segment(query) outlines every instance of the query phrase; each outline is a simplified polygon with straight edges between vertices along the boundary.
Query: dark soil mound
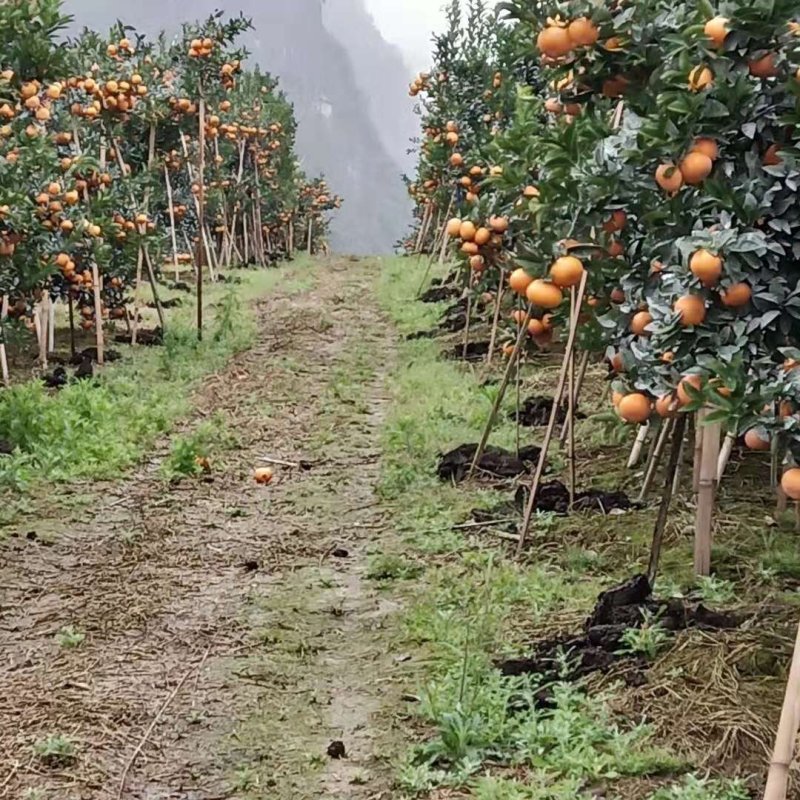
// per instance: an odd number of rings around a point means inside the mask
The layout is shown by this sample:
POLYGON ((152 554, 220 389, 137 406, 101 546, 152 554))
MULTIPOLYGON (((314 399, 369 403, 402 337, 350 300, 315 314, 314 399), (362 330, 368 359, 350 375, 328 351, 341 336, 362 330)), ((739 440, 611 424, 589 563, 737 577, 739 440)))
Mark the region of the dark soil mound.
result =
MULTIPOLYGON (((77 366, 88 360, 97 362, 98 358, 98 352, 96 347, 89 347, 75 354, 70 360, 71 364, 77 366)), ((122 356, 118 351, 111 348, 104 348, 103 354, 105 363, 114 362, 120 360, 122 356)))
POLYGON ((464 360, 471 362, 484 360, 488 354, 491 344, 487 341, 480 342, 469 342, 467 348, 465 357, 463 344, 459 344, 451 350, 447 351, 446 358, 453 360, 464 360))
POLYGON ((426 303, 431 303, 442 302, 458 296, 461 290, 457 286, 444 284, 441 280, 435 279, 430 288, 419 297, 420 301, 426 303))
MULTIPOLYGON (((554 398, 541 396, 531 396, 524 401, 520 408, 520 423, 525 426, 531 427, 546 426, 549 422, 554 398)), ((567 412, 566 406, 562 404, 558 409, 556 422, 560 424, 566 420, 567 412)), ((516 412, 511 411, 508 416, 511 420, 516 420, 516 412)), ((576 412, 577 419, 584 419, 586 415, 576 412)))
MULTIPOLYGON (((513 478, 530 471, 531 465, 538 461, 541 451, 538 446, 528 446, 520 450, 519 458, 512 453, 499 447, 489 446, 478 463, 478 475, 502 478, 513 478)), ((467 475, 477 450, 478 444, 464 444, 441 456, 437 472, 440 480, 461 482, 467 475)))
MULTIPOLYGON (((137 344, 145 346, 159 346, 163 345, 163 333, 161 327, 153 329, 140 329, 137 333, 137 344)), ((119 343, 132 344, 132 338, 131 334, 120 334, 115 337, 115 341, 119 343)))
MULTIPOLYGON (((637 576, 601 594, 593 612, 585 624, 583 633, 575 636, 563 635, 535 643, 529 657, 501 661, 497 666, 506 675, 538 674, 544 682, 578 679, 593 672, 606 670, 617 661, 624 659, 635 659, 644 670, 648 662, 624 647, 624 633, 631 628, 641 628, 647 623, 660 625, 665 631, 672 632, 694 628, 706 630, 722 630, 738 627, 742 620, 729 613, 712 611, 704 606, 681 598, 661 599, 653 597, 648 579, 644 576, 637 576)), ((631 680, 638 682, 646 680, 641 672, 631 680)))
MULTIPOLYGON (((576 492, 572 512, 598 511, 606 515, 615 510, 629 510, 634 505, 624 492, 606 492, 599 490, 589 490, 582 492, 576 492)), ((535 507, 537 511, 561 514, 569 514, 569 492, 566 486, 560 481, 552 481, 541 486, 538 493, 535 507)), ((521 485, 517 491, 516 500, 518 505, 524 508, 527 502, 528 488, 521 485)))

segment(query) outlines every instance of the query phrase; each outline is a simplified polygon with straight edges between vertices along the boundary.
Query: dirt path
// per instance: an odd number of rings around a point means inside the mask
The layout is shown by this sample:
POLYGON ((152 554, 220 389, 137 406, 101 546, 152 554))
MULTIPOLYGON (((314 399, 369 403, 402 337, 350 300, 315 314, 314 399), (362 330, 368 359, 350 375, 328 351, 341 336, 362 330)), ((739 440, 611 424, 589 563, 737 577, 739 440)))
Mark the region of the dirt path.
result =
POLYGON ((391 651, 397 608, 365 578, 369 553, 392 536, 374 492, 379 470, 378 438, 384 409, 381 384, 392 359, 392 331, 377 310, 372 288, 375 264, 338 260, 318 266, 314 289, 298 294, 278 293, 258 305, 261 333, 255 346, 206 383, 196 398, 197 415, 188 427, 221 410, 238 444, 214 464, 213 478, 165 487, 156 467, 168 446, 129 480, 104 487, 91 512, 72 520, 31 518, 0 550, 0 797, 70 800, 104 798, 211 800, 215 798, 374 798, 386 791, 394 730, 381 717, 401 693, 404 665, 391 651), (279 469, 276 484, 266 489, 254 486, 249 473, 264 454, 312 462, 311 469, 279 469), (334 761, 325 751, 333 740, 343 741, 348 758, 334 761), (73 648, 57 635, 66 627, 86 636, 73 648), (50 545, 42 534, 57 534, 50 545))

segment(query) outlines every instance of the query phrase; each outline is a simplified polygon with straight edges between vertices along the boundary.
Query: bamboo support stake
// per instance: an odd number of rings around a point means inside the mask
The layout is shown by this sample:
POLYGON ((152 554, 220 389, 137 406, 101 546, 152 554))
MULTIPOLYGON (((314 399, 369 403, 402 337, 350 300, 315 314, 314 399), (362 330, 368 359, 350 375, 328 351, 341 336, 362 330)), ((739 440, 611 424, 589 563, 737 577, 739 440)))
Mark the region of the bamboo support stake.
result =
POLYGON ((654 447, 647 468, 644 479, 637 501, 639 503, 643 502, 646 498, 659 467, 667 443, 674 428, 674 420, 668 419, 663 421, 654 447))
POLYGON ((706 576, 710 574, 711 561, 713 513, 715 500, 717 469, 720 447, 720 435, 721 429, 719 423, 703 424, 709 412, 705 408, 698 413, 697 428, 702 442, 696 519, 694 569, 696 575, 706 576))
POLYGON ((97 362, 98 366, 104 366, 104 339, 101 291, 102 290, 101 279, 96 259, 93 259, 92 268, 92 273, 95 313, 96 346, 97 348, 97 362))
POLYGON ((627 464, 627 469, 632 469, 639 463, 645 442, 649 433, 650 426, 649 422, 640 426, 627 464))
POLYGON ((309 215, 308 227, 307 246, 307 253, 309 257, 312 255, 313 229, 313 216, 309 215))
POLYGON ((693 491, 695 495, 698 494, 700 486, 699 485, 701 468, 701 464, 703 448, 703 433, 700 426, 700 416, 698 413, 693 420, 694 447, 693 458, 693 491))
MULTIPOLYGON (((522 354, 520 352, 515 360, 515 453, 518 459, 521 447, 521 366, 522 354)), ((518 309, 522 311, 522 301, 520 297, 518 300, 518 309)))
POLYGON ((520 327, 514 347, 510 355, 490 413, 468 474, 468 479, 473 476, 484 453, 498 412, 505 395, 515 363, 518 358, 533 306, 528 305, 524 322, 520 327))
MULTIPOLYGON (((456 194, 454 191, 450 198, 444 220, 444 224, 442 234, 441 249, 440 247, 438 261, 439 265, 443 265, 447 251, 447 247, 451 238, 447 227, 454 203, 455 203, 456 194)), ((434 251, 434 258, 435 256, 435 249, 434 251)))
MULTIPOLYGON (((179 135, 186 165, 187 173, 192 184, 195 184, 195 175, 191 163, 189 151, 184 132, 179 130, 179 135)), ((206 259, 210 265, 213 257, 211 251, 211 247, 210 242, 207 238, 207 230, 205 224, 198 223, 198 227, 202 244, 206 251, 206 259)), ((199 209, 199 197, 192 192, 196 212, 199 220, 200 216, 199 209)), ((205 138, 205 130, 203 127, 203 141, 205 138)), ((202 185, 199 185, 202 190, 202 185)))
POLYGON ((463 360, 467 359, 469 345, 473 300, 472 283, 473 283, 471 270, 468 268, 466 285, 467 293, 467 303, 465 323, 463 343, 462 354, 463 360))
POLYGON ((70 334, 70 351, 71 357, 75 357, 76 353, 75 329, 74 318, 74 308, 72 291, 68 290, 67 294, 68 308, 68 318, 70 334))
POLYGON ((495 303, 492 328, 491 332, 489 350, 487 356, 487 364, 491 364, 494 356, 499 325, 499 320, 505 287, 505 278, 506 274, 505 269, 501 268, 499 281, 495 303))
POLYGON ((8 387, 10 384, 10 378, 7 355, 5 337, 5 330, 4 325, 8 314, 9 302, 7 295, 3 295, 0 305, 0 368, 2 375, 2 379, 4 386, 8 387))
MULTIPOLYGON (((527 504, 521 528, 517 551, 517 555, 521 555, 531 524, 540 485, 557 421, 559 407, 558 403, 553 403, 539 459, 531 485, 527 504)), ((560 397, 564 389, 570 357, 574 351, 577 337, 579 314, 573 314, 559 378, 559 384, 553 397, 560 397)), ((583 301, 588 277, 588 273, 584 271, 575 302, 575 307, 582 308, 583 301)))
POLYGON ((413 253, 417 255, 420 251, 420 248, 426 226, 429 213, 431 212, 432 206, 426 204, 420 223, 415 244, 413 253))
POLYGON ((777 733, 763 800, 786 800, 788 791, 789 773, 794 756, 796 736, 800 722, 800 626, 798 630, 777 733))
MULTIPOLYGON (((568 404, 566 424, 569 430, 567 454, 569 469, 569 510, 571 511, 575 502, 576 484, 576 471, 574 425, 576 396, 575 389, 575 349, 574 346, 569 354, 568 375, 568 404)), ((576 296, 575 287, 572 286, 570 303, 571 309, 571 317, 570 324, 577 326, 580 308, 576 306, 576 296)))
MULTIPOLYGON (((165 330, 165 320, 158 292, 155 269, 150 258, 149 251, 146 241, 142 241, 140 245, 148 271, 148 277, 156 309, 162 330, 165 330)), ((155 142, 156 132, 155 125, 151 125, 148 164, 151 169, 155 156, 155 142)), ((123 174, 127 171, 120 144, 118 140, 114 140, 114 147, 118 163, 123 174)), ((145 195, 144 208, 146 213, 149 205, 149 189, 145 195)), ((141 227, 137 230, 142 238, 147 228, 141 227)), ((130 196, 132 205, 136 206, 136 200, 131 190, 130 196)), ((138 317, 138 311, 135 307, 135 317, 138 317)))
POLYGON ((136 287, 134 291, 134 308, 133 321, 131 331, 131 345, 136 347, 137 341, 138 330, 139 324, 138 289, 142 279, 142 272, 144 256, 144 249, 140 245, 137 255, 136 278, 136 287))
MULTIPOLYGON (((204 184, 205 170, 205 100, 201 97, 199 103, 199 178, 198 182, 199 190, 197 199, 198 207, 198 228, 203 233, 205 229, 205 188, 204 184)), ((198 262, 197 281, 197 334, 198 340, 202 341, 203 335, 203 266, 202 247, 198 262)), ((207 244, 207 253, 210 261, 211 254, 207 244)))
POLYGON ((169 168, 165 164, 164 169, 165 180, 168 202, 173 261, 176 283, 179 279, 179 266, 175 214, 171 181, 169 174, 169 168))
POLYGON ((683 429, 683 433, 680 444, 680 450, 678 458, 678 462, 674 477, 672 489, 673 494, 677 494, 680 488, 687 440, 686 429, 688 425, 684 424, 683 429))
POLYGON ((720 482, 722 480, 731 456, 736 437, 734 433, 730 432, 726 434, 719 457, 717 469, 717 481, 720 482))
POLYGON ((48 353, 53 353, 55 348, 55 304, 52 299, 48 297, 48 353))
POLYGON ((664 477, 664 481, 658 515, 655 523, 648 570, 648 579, 652 588, 655 584, 660 558, 664 533, 671 501, 675 491, 675 482, 684 445, 687 415, 681 414, 675 420, 672 429, 672 446, 669 460, 664 477))
POLYGON ((38 359, 41 367, 46 369, 47 363, 46 347, 44 345, 44 334, 42 320, 41 302, 34 307, 33 317, 34 327, 37 340, 37 345, 39 353, 38 359))
POLYGON ((574 397, 575 413, 570 420, 567 420, 562 428, 559 439, 561 446, 565 443, 570 432, 570 428, 574 426, 575 422, 575 414, 577 414, 578 403, 587 372, 590 354, 586 349, 582 354, 575 386, 574 391, 574 397))

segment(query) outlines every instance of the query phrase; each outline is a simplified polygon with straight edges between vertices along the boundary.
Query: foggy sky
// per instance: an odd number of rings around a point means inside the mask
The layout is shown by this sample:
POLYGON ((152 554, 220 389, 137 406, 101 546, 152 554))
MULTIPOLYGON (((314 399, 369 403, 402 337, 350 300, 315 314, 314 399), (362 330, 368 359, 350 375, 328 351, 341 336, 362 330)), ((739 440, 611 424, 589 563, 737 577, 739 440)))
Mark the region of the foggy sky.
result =
POLYGON ((418 72, 430 67, 431 55, 431 37, 434 32, 441 32, 445 22, 444 7, 445 0, 366 0, 367 7, 385 38, 390 42, 400 47, 411 72, 418 72))

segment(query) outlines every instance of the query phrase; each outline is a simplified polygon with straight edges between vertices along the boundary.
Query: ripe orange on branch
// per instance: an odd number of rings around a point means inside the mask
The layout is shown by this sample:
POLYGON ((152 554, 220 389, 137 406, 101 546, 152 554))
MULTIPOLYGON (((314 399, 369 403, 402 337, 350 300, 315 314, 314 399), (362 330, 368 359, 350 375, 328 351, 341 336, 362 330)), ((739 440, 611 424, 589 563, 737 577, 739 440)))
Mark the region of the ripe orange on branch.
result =
POLYGON ((656 181, 663 190, 671 194, 677 193, 683 185, 684 179, 681 171, 675 164, 667 163, 659 166, 656 171, 655 176, 656 181))
POLYGON ((599 37, 599 30, 593 21, 585 17, 580 17, 570 22, 567 29, 568 35, 573 45, 578 46, 590 46, 596 43, 599 37))
POLYGON ((565 256, 556 260, 550 268, 550 278, 555 286, 561 288, 567 288, 575 286, 579 284, 585 271, 582 262, 577 258, 573 256, 565 256))
POLYGON ((703 90, 713 85, 714 79, 714 74, 706 65, 698 65, 690 71, 688 78, 688 86, 691 91, 698 92, 703 90))
POLYGON ((707 38, 711 41, 712 45, 718 48, 722 46, 728 33, 728 19, 722 16, 718 16, 707 21, 704 27, 704 32, 707 38))
POLYGON ((740 282, 732 285, 723 290, 720 295, 721 302, 727 307, 736 308, 744 306, 749 302, 752 296, 752 291, 750 287, 747 283, 740 282))
POLYGON ((795 501, 800 501, 800 468, 793 468, 786 471, 783 476, 781 482, 781 487, 788 498, 795 501))
POLYGON ((677 300, 674 304, 673 308, 674 312, 680 315, 681 326, 688 327, 702 324, 706 316, 705 300, 697 295, 685 295, 677 300))
POLYGON ((533 279, 523 268, 519 268, 514 270, 509 277, 509 286, 517 295, 525 296, 528 288, 533 281, 533 279))
POLYGON ((550 25, 542 30, 537 37, 537 46, 544 56, 555 59, 565 56, 573 49, 574 45, 567 28, 554 25, 550 25))
POLYGON ((630 423, 642 424, 648 420, 652 412, 652 405, 650 399, 642 393, 633 393, 625 396, 621 399, 618 408, 618 413, 623 420, 630 423))
POLYGON ((684 182, 690 185, 697 185, 703 182, 711 173, 713 169, 713 161, 709 156, 701 152, 694 150, 686 155, 680 164, 680 172, 683 178, 684 182))
POLYGON ((719 256, 712 253, 706 249, 700 249, 693 254, 690 259, 690 269, 693 275, 698 278, 705 287, 710 287, 715 285, 719 280, 722 274, 723 261, 719 256))
POLYGON ((633 334, 640 336, 646 336, 650 334, 646 329, 653 321, 652 315, 647 311, 641 311, 634 315, 631 321, 630 329, 633 334))
POLYGON ((529 302, 538 307, 546 309, 553 309, 558 307, 563 301, 563 295, 561 289, 552 283, 539 279, 531 282, 526 291, 526 296, 529 302))

